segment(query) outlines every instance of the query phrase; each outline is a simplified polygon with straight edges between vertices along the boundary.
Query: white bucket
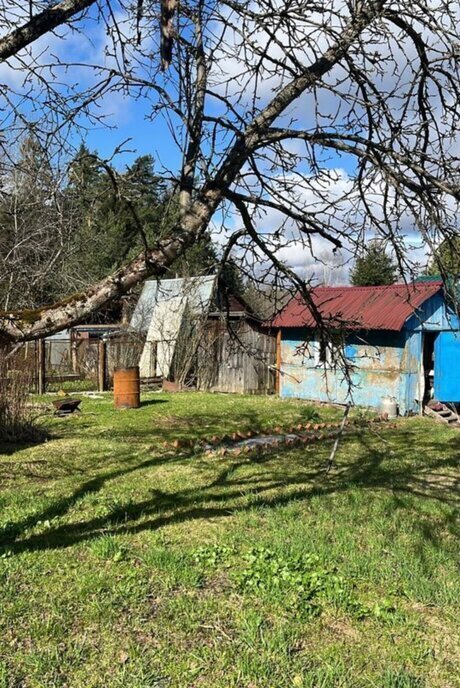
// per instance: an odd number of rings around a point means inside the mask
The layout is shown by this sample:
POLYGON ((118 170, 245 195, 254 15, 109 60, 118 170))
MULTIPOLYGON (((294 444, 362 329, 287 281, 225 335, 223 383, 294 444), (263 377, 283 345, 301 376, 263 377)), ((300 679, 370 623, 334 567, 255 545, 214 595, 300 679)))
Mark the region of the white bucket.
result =
POLYGON ((390 418, 396 418, 398 414, 398 409, 396 399, 396 397, 386 396, 382 398, 380 406, 380 410, 382 414, 386 414, 390 418))

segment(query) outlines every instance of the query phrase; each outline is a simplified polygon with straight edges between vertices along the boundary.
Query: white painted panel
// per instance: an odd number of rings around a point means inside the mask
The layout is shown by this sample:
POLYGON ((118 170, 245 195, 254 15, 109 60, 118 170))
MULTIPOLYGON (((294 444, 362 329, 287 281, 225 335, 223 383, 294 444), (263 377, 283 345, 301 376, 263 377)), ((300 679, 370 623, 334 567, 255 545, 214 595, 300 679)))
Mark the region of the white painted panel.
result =
POLYGON ((140 374, 142 378, 158 376, 168 377, 177 340, 187 304, 187 298, 182 295, 168 300, 156 303, 153 310, 150 324, 140 362, 140 374), (153 342, 157 342, 157 361, 156 370, 152 372, 152 352, 153 342))

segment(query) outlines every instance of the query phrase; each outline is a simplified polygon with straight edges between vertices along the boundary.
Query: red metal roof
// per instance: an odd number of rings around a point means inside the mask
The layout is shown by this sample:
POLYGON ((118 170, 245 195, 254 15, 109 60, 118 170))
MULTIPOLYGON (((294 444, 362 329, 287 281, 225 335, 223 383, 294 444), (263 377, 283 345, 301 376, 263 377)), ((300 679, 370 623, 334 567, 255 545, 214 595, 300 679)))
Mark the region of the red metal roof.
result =
MULTIPOLYGON (((429 298, 441 289, 443 283, 435 281, 409 284, 398 284, 374 287, 316 287, 311 292, 314 303, 323 317, 330 325, 347 329, 384 330, 401 331, 406 320, 429 298)), ((298 294, 286 306, 272 322, 273 327, 315 327, 316 322, 308 307, 298 294)))

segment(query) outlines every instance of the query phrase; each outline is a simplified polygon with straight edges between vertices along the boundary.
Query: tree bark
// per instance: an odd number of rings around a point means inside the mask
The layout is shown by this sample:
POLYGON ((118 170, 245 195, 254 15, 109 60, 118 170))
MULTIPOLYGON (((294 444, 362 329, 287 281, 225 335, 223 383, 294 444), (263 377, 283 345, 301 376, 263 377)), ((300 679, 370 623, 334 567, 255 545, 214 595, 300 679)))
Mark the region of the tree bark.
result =
POLYGON ((96 0, 64 0, 55 6, 36 14, 26 23, 0 39, 0 60, 3 61, 13 56, 42 36, 68 21, 74 16, 96 3, 96 0))

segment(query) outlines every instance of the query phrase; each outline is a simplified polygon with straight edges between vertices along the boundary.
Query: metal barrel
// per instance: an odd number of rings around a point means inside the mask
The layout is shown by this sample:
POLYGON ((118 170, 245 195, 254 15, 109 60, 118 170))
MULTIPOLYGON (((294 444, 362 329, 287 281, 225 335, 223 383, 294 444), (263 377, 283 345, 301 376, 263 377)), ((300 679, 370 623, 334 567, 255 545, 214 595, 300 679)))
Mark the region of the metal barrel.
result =
POLYGON ((114 404, 117 409, 140 408, 140 383, 139 366, 134 367, 115 369, 113 374, 114 396, 114 404))

